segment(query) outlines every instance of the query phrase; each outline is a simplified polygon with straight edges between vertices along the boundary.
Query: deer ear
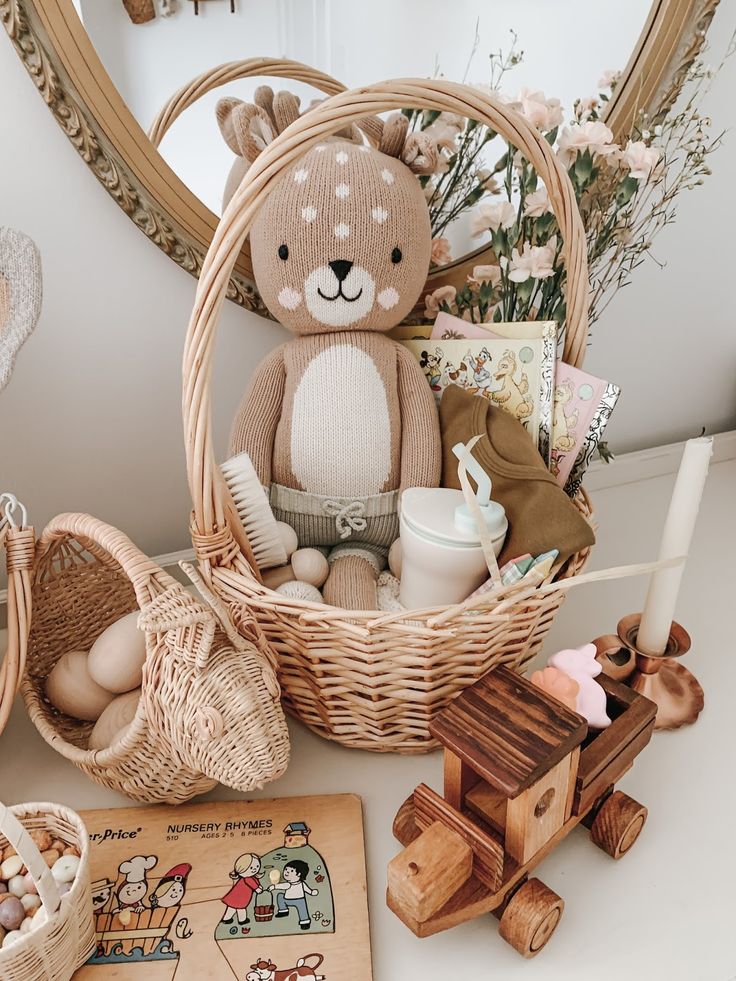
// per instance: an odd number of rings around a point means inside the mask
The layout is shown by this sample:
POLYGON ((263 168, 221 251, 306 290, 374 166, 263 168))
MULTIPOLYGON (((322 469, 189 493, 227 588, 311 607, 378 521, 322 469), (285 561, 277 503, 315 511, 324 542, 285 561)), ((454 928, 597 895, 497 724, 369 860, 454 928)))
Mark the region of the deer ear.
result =
POLYGON ((236 99, 226 98, 218 102, 216 113, 221 131, 229 147, 238 155, 244 158, 250 165, 259 155, 276 137, 276 128, 267 110, 261 105, 248 104, 236 99))
POLYGON ((279 133, 283 132, 287 127, 298 119, 300 114, 300 101, 298 97, 289 91, 283 90, 278 92, 273 101, 273 115, 277 131, 279 133))
POLYGON ((216 107, 216 119, 222 135, 229 148, 236 154, 240 155, 240 149, 236 139, 232 119, 232 114, 237 107, 244 105, 243 101, 239 99, 231 97, 227 97, 219 100, 216 107))
POLYGON ((406 136, 409 123, 408 118, 400 113, 396 113, 389 117, 383 125, 379 147, 379 151, 391 157, 400 158, 406 141, 406 136))

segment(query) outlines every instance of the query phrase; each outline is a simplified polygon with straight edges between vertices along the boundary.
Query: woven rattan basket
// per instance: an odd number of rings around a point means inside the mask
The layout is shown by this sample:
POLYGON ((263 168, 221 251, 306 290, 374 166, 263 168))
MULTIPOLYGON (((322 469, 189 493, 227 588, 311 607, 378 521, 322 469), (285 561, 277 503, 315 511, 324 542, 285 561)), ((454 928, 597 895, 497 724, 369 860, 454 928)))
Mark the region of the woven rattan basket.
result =
POLYGON ((25 669, 28 636, 31 613, 31 590, 30 585, 35 543, 35 535, 32 527, 27 526, 25 510, 12 494, 4 493, 0 495, 0 547, 5 546, 8 581, 7 596, 7 646, 5 654, 0 661, 0 735, 7 724, 11 709, 25 669), (22 523, 18 525, 15 518, 22 515, 22 523))
POLYGON ((260 787, 285 771, 289 756, 289 741, 271 654, 254 619, 242 615, 239 635, 214 596, 209 603, 195 598, 144 554, 121 532, 83 513, 57 516, 45 529, 37 544, 32 586, 33 621, 29 639, 27 669, 21 689, 30 717, 46 741, 95 781, 139 801, 181 803, 211 788, 218 781, 244 792, 260 787), (59 713, 44 697, 45 679, 60 656, 71 650, 87 650, 107 626, 138 607, 142 612, 138 623, 146 632, 147 658, 144 666, 142 692, 136 715, 126 734, 109 748, 92 752, 86 748, 92 725, 59 713))
MULTIPOLYGON (((242 617, 255 613, 279 658, 280 679, 287 709, 318 733, 349 746, 378 751, 422 752, 435 747, 428 730, 429 721, 452 697, 491 668, 504 663, 518 668, 537 653, 562 600, 564 587, 521 593, 507 590, 450 608, 415 611, 403 615, 348 611, 286 598, 262 586, 242 553, 221 486, 212 442, 210 384, 216 330, 230 275, 258 208, 285 169, 322 139, 369 114, 410 107, 445 111, 482 121, 511 141, 531 162, 546 185, 563 241, 568 277, 564 359, 577 367, 582 363, 587 334, 588 287, 585 235, 569 178, 547 142, 518 113, 476 89, 439 80, 399 80, 337 94, 293 123, 257 158, 224 213, 205 259, 186 341, 183 368, 183 408, 189 481, 193 502, 192 537, 203 574, 214 590, 242 617)), ((588 552, 574 555, 557 575, 564 581, 582 571, 588 552)), ((582 492, 576 503, 590 517, 588 500, 582 492)))
POLYGON ((0 852, 9 845, 15 849, 32 876, 47 916, 46 921, 30 931, 12 945, 0 950, 0 977, 5 981, 67 981, 93 952, 95 943, 90 882, 88 834, 79 816, 68 808, 53 803, 29 803, 6 807, 0 803, 0 852), (80 863, 71 888, 62 898, 47 866, 30 834, 43 831, 77 849, 80 854, 80 863))

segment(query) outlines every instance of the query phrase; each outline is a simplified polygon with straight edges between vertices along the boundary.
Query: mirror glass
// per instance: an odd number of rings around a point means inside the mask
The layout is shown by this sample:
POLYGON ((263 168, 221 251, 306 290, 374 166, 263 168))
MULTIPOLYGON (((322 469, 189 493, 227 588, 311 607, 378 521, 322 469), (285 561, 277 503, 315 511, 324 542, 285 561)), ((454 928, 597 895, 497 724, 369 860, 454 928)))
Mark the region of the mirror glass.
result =
MULTIPOLYGON (((555 0, 487 0, 482 5, 475 0, 382 0, 333 2, 326 0, 234 0, 235 11, 231 13, 230 0, 198 0, 196 16, 193 0, 176 0, 173 14, 161 17, 161 0, 155 0, 157 16, 146 24, 132 24, 122 0, 73 0, 104 67, 145 131, 172 94, 198 74, 224 62, 266 55, 300 60, 323 70, 350 87, 392 77, 441 75, 475 84, 498 85, 502 93, 514 100, 523 89, 543 92, 547 100, 558 98, 565 123, 573 117, 575 100, 599 95, 604 73, 623 69, 640 35, 650 9, 650 0, 555 0)), ((221 213, 223 188, 235 157, 220 135, 214 107, 221 96, 231 95, 250 101, 256 86, 265 82, 297 92, 305 106, 320 93, 297 83, 268 79, 245 79, 210 92, 177 119, 161 143, 160 153, 182 180, 214 214, 221 213)), ((448 237, 453 260, 481 243, 472 237, 471 215, 466 211, 458 222, 447 210, 435 220, 435 233, 448 237)), ((499 140, 479 148, 476 163, 491 171, 503 151, 499 140)), ((436 255, 439 265, 450 256, 436 255)))

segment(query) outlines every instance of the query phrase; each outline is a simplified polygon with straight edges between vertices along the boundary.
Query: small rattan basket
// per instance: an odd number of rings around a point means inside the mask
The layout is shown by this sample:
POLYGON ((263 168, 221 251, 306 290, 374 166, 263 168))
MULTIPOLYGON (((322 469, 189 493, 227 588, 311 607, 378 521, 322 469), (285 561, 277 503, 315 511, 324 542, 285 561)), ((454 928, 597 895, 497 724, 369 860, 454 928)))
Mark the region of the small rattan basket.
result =
POLYGON ((33 618, 28 645, 27 669, 21 689, 29 715, 45 740, 95 781, 139 801, 180 803, 208 790, 218 781, 244 792, 261 787, 284 772, 289 759, 289 742, 271 652, 253 618, 241 617, 239 635, 215 597, 196 598, 145 555, 121 531, 83 513, 57 516, 45 529, 37 544, 31 591, 33 618), (136 715, 124 736, 108 748, 95 751, 86 748, 92 725, 59 713, 45 698, 45 681, 55 663, 66 651, 87 650, 107 626, 138 607, 141 611, 139 626, 146 631, 147 658, 144 665, 142 691, 136 715))
POLYGON ((91 894, 89 860, 89 840, 84 824, 74 811, 54 803, 29 803, 6 807, 0 803, 0 852, 9 845, 15 849, 32 876, 46 913, 46 921, 25 934, 13 944, 0 950, 0 977, 5 981, 67 981, 93 952, 95 940, 91 894), (48 832, 50 836, 76 848, 80 854, 80 862, 71 889, 61 898, 50 871, 31 836, 31 832, 48 832))
MULTIPOLYGON (((211 431, 211 373, 217 325, 232 271, 258 209, 285 170, 319 141, 366 116, 407 107, 443 111, 478 120, 508 139, 532 164, 546 186, 559 227, 568 271, 563 359, 580 367, 587 342, 588 282, 585 234, 568 174, 545 139, 519 113, 477 89, 440 80, 398 80, 336 94, 293 123, 270 144, 250 168, 223 215, 204 262, 185 345, 183 368, 183 408, 189 483, 193 502, 192 538, 204 578, 235 612, 235 620, 256 615, 279 660, 279 675, 287 709, 318 733, 349 746, 378 751, 423 752, 435 747, 428 730, 431 719, 456 694, 491 668, 503 664, 520 667, 537 653, 561 603, 565 582, 582 571, 588 556, 587 550, 574 555, 556 575, 561 587, 521 593, 512 587, 454 607, 388 615, 362 611, 347 611, 285 597, 264 587, 237 543, 238 533, 219 478, 211 431)), ((592 513, 584 492, 576 502, 587 518, 592 513)))

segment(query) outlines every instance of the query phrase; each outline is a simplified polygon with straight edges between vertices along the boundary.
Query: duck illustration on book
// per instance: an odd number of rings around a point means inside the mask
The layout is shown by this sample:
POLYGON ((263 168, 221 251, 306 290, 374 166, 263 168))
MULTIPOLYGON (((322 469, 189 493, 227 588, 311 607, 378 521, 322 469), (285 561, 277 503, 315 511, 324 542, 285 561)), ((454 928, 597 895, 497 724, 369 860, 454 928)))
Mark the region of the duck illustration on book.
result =
POLYGON ((528 375, 521 369, 519 381, 514 380, 517 370, 517 359, 513 351, 507 349, 498 363, 494 378, 502 383, 501 389, 491 393, 491 399, 522 422, 532 414, 534 408, 529 393, 528 375))

